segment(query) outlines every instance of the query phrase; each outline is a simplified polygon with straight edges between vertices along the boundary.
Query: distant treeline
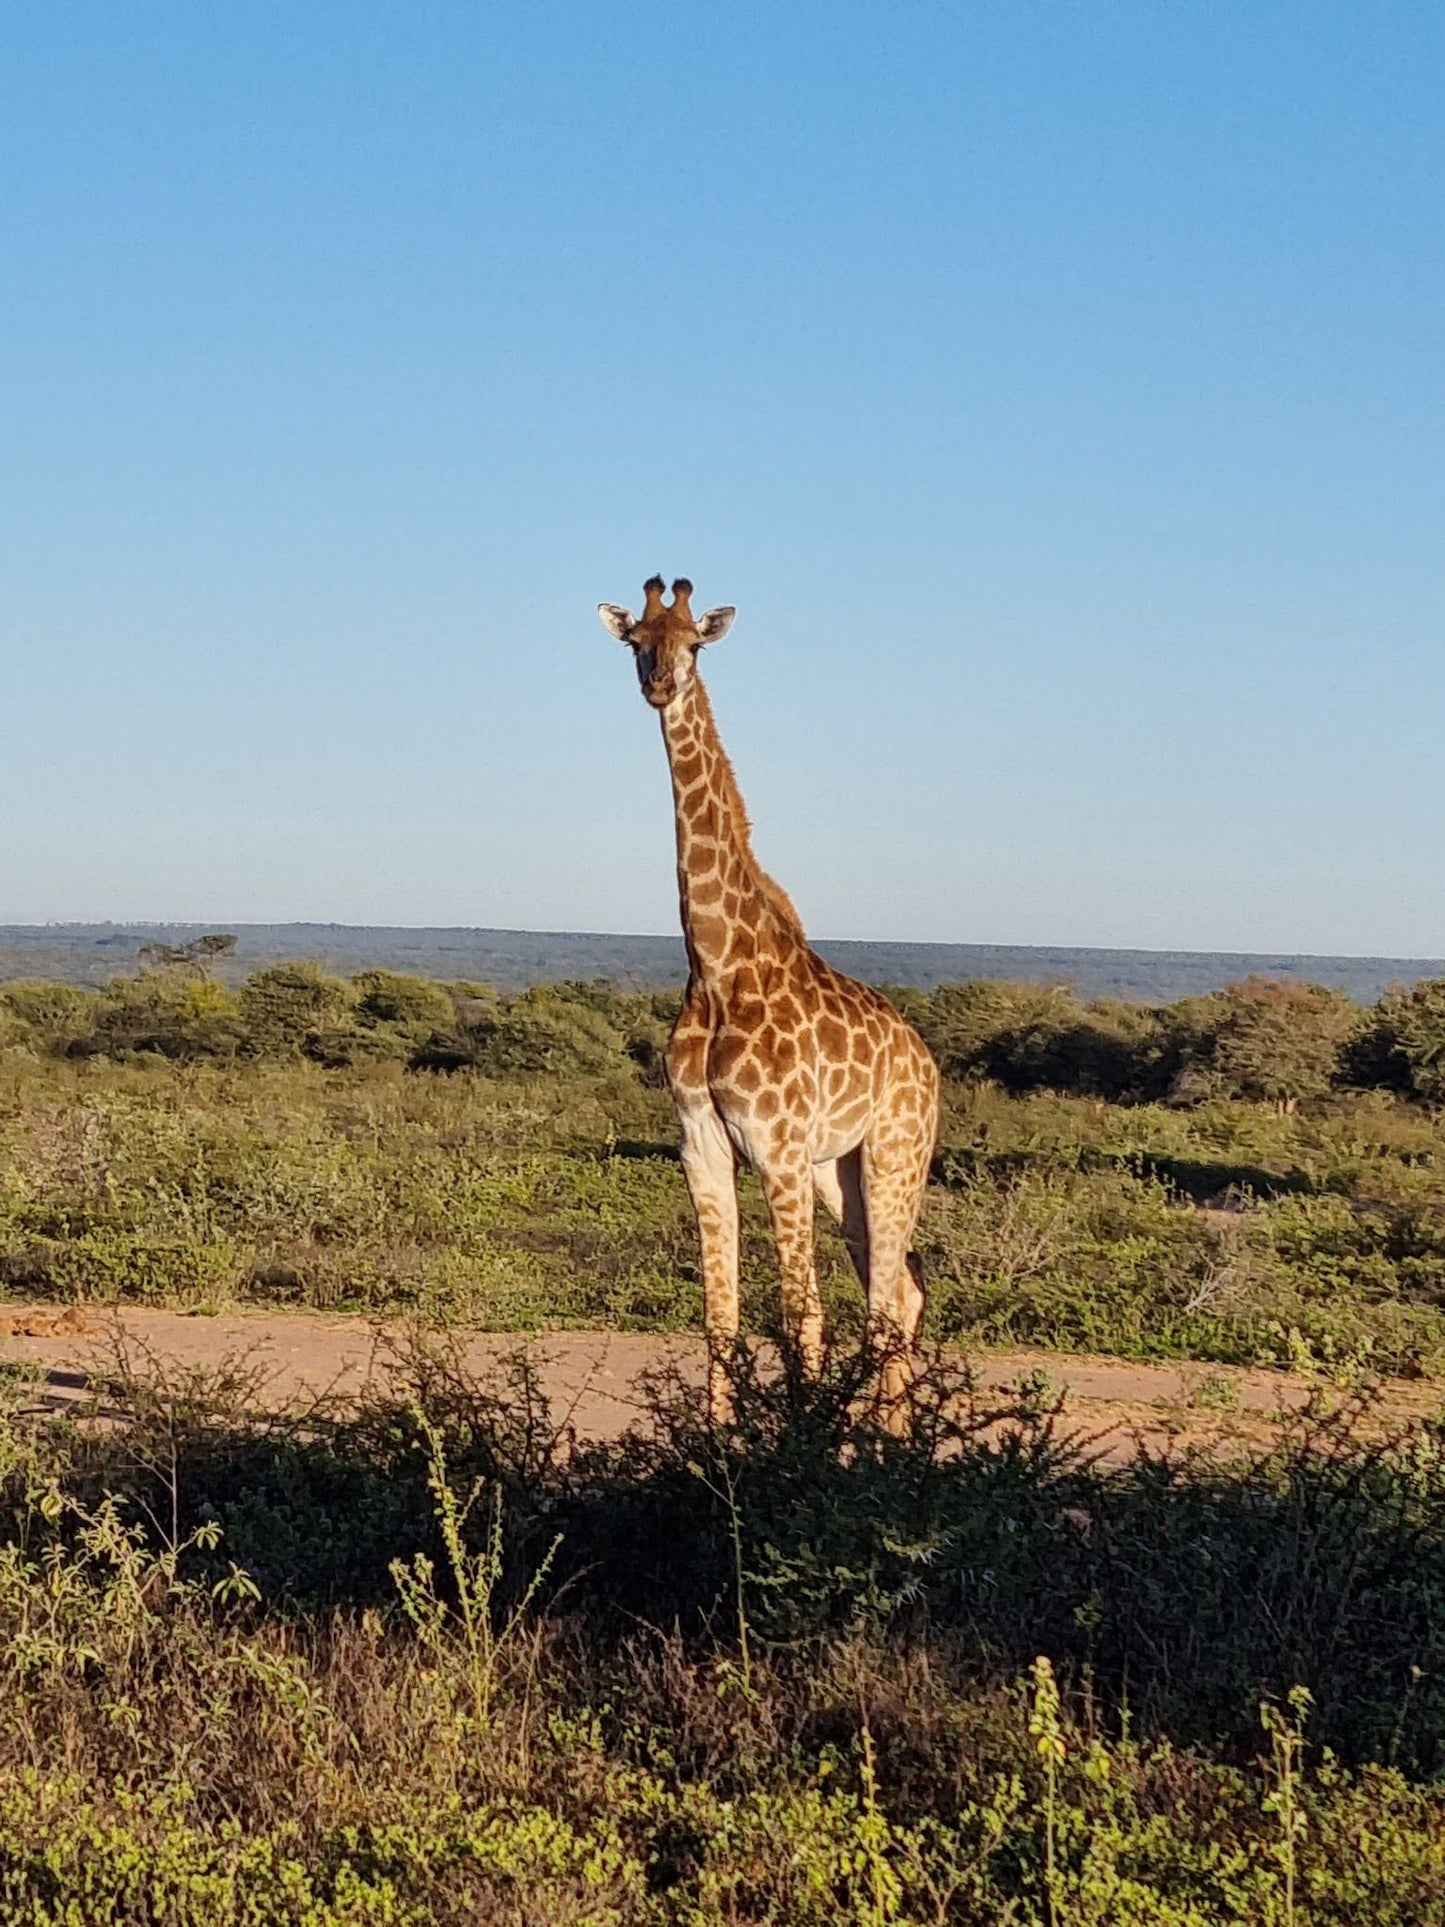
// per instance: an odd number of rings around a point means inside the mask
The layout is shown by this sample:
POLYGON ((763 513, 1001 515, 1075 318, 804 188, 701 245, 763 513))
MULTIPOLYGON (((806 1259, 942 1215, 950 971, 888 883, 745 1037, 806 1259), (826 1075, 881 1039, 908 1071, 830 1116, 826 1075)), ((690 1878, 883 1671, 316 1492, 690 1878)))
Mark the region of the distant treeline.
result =
MULTIPOLYGON (((679 1001, 675 992, 628 992, 604 982, 554 984, 507 995, 479 982, 440 982, 375 968, 345 980, 304 961, 258 968, 236 989, 213 980, 201 955, 166 958, 95 991, 53 981, 17 981, 0 987, 0 1046, 69 1057, 204 1059, 307 1059, 336 1068, 389 1059, 419 1071, 473 1069, 492 1075, 623 1073, 660 1083, 666 1038, 679 1001)), ((1193 1104, 1218 1097, 1291 1106, 1343 1089, 1381 1088, 1427 1104, 1445 1104, 1445 978, 1427 980, 1363 1008, 1333 989, 1253 976, 1227 988, 1160 1007, 1109 1000, 1084 1002, 1066 988, 982 980, 889 993, 925 1036, 950 1080, 989 1080, 1012 1093, 1043 1089, 1119 1102, 1193 1104)))
MULTIPOLYGON (((1358 957, 1277 953, 1204 952, 817 939, 814 945, 833 966, 861 981, 927 990, 977 979, 1041 985, 1072 984, 1086 1001, 1102 998, 1159 1005, 1206 994, 1253 975, 1327 986, 1367 1005, 1388 990, 1445 974, 1445 959, 1358 957)), ((235 926, 212 961, 214 974, 237 988, 248 973, 272 964, 311 960, 348 979, 360 971, 386 970, 438 981, 480 980, 508 992, 556 982, 605 980, 640 992, 681 989, 688 967, 682 937, 468 928, 398 928, 297 923, 235 926)), ((41 977, 98 989, 141 952, 185 951, 218 939, 197 925, 0 925, 0 982, 41 977)))

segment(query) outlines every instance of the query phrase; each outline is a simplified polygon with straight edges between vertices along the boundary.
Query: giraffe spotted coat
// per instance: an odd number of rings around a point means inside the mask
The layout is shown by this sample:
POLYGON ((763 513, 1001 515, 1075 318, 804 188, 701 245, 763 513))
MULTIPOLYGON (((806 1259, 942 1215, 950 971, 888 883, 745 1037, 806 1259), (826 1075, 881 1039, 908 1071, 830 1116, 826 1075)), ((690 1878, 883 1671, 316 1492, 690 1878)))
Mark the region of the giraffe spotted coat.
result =
POLYGON ((939 1076, 919 1033, 878 992, 839 973, 812 949, 788 895, 762 870, 753 852, 747 814, 696 666, 698 650, 731 627, 731 608, 692 618, 689 583, 677 581, 667 606, 660 577, 650 580, 641 618, 614 604, 600 605, 604 626, 632 647, 643 695, 660 714, 673 785, 681 917, 689 962, 688 990, 667 1052, 667 1070, 682 1129, 682 1159, 701 1235, 705 1324, 714 1358, 714 1404, 727 1404, 721 1364, 739 1326, 736 1163, 745 1159, 759 1174, 777 1246, 785 1322, 811 1367, 820 1359, 824 1330, 814 1259, 814 1198, 836 1217, 867 1294, 871 1330, 887 1349, 882 1394, 896 1404, 924 1306, 921 1272, 910 1246, 938 1131, 939 1076))

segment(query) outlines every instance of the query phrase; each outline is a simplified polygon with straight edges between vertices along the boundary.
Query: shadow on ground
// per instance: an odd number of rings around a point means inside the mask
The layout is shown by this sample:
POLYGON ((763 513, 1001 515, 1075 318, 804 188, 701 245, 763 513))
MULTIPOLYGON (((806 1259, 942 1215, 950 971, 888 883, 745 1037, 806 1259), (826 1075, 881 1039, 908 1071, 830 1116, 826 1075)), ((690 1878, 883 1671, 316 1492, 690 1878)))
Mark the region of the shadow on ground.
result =
POLYGON ((747 1642, 782 1665, 803 1664, 841 1637, 880 1642, 969 1679, 1009 1679, 1042 1651, 1109 1721, 1249 1752, 1257 1746, 1259 1700, 1303 1684, 1316 1698, 1315 1734, 1351 1759, 1387 1759, 1428 1775, 1445 1765, 1445 1463, 1433 1428, 1372 1437, 1369 1397, 1311 1401, 1273 1446, 1228 1461, 1183 1451, 1108 1465, 1063 1435, 1048 1397, 982 1391, 959 1366, 935 1359, 913 1390, 911 1437, 892 1438, 873 1425, 859 1356, 836 1357, 816 1384, 789 1368, 768 1376, 738 1352, 736 1421, 714 1430, 694 1382, 665 1369, 645 1388, 642 1415, 620 1440, 586 1444, 553 1414, 525 1355, 478 1374, 444 1341, 413 1343, 384 1396, 263 1413, 254 1369, 241 1358, 214 1372, 164 1373, 119 1353, 88 1416, 51 1424, 55 1480, 89 1504, 112 1492, 153 1538, 184 1538, 200 1526, 220 1528, 217 1549, 190 1560, 247 1570, 273 1614, 374 1606, 395 1599, 390 1562, 424 1551, 446 1570, 428 1467, 427 1427, 443 1445, 451 1486, 473 1499, 466 1529, 479 1544, 495 1524, 503 1560, 496 1610, 521 1599, 542 1572, 535 1605, 603 1663, 645 1632, 715 1651, 747 1642))

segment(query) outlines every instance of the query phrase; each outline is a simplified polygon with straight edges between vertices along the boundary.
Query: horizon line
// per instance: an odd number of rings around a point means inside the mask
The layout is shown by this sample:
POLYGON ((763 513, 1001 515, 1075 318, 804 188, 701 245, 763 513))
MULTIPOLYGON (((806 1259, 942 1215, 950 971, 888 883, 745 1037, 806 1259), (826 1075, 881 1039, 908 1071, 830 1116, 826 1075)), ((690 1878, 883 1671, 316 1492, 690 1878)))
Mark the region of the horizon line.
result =
MULTIPOLYGON (((122 931, 191 930, 228 934, 259 930, 401 931, 521 937, 683 943, 681 932, 589 930, 497 925, 394 923, 356 923, 330 919, 295 918, 235 921, 177 918, 77 919, 0 922, 0 943, 7 931, 70 931, 97 929, 122 931)), ((1384 952, 1364 953, 1277 949, 1201 948, 1053 942, 1040 944, 989 941, 809 935, 808 943, 913 950, 969 950, 1039 952, 1078 952, 1125 957, 1205 957, 1372 963, 1443 964, 1445 958, 1384 952)))

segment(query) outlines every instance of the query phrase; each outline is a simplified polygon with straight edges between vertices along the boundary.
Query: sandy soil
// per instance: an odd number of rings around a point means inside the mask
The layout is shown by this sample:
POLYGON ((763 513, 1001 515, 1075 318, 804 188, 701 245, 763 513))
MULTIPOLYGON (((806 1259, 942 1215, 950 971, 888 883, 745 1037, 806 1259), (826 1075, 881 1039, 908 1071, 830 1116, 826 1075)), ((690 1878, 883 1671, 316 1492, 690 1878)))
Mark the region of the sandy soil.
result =
MULTIPOLYGON (((405 1330, 352 1316, 241 1310, 209 1316, 128 1307, 117 1311, 15 1304, 0 1309, 0 1360, 22 1369, 27 1406, 56 1410, 80 1407, 114 1374, 118 1345, 124 1345, 134 1364, 172 1374, 242 1361, 260 1380, 256 1395, 267 1408, 282 1409, 329 1393, 351 1397, 392 1370, 392 1346, 405 1330)), ((1063 1425, 1113 1459, 1171 1440, 1215 1447, 1266 1440, 1285 1414, 1305 1403, 1310 1388, 1298 1378, 1274 1372, 1196 1364, 1148 1365, 1094 1356, 1018 1350, 974 1354, 972 1361, 981 1385, 1001 1388, 1037 1372, 1064 1395, 1063 1425)), ((524 1347, 534 1356, 555 1416, 568 1416, 582 1437, 604 1439, 620 1434, 641 1410, 636 1388, 640 1374, 668 1363, 696 1382, 703 1371, 703 1342, 694 1335, 553 1332, 535 1337, 474 1333, 460 1340, 467 1365, 478 1370, 524 1347)), ((1445 1405, 1445 1382, 1387 1381, 1376 1423, 1403 1423, 1438 1414, 1445 1405)))

